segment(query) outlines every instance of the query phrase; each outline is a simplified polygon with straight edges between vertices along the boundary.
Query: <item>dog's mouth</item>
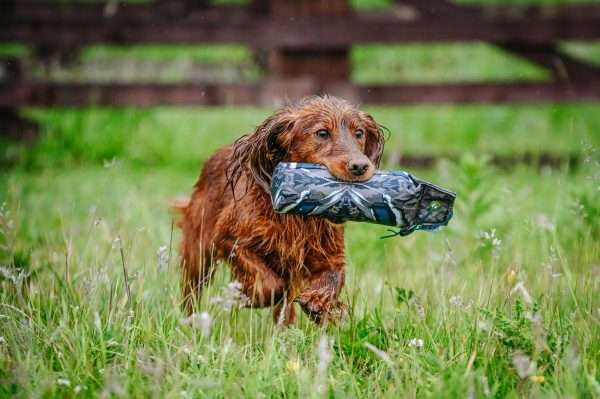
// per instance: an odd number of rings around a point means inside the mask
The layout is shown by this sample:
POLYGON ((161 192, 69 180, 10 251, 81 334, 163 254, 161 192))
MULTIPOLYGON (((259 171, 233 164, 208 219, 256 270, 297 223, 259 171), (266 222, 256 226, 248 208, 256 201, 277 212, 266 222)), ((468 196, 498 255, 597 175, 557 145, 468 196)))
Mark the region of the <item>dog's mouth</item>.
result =
POLYGON ((354 158, 349 159, 347 158, 340 158, 342 159, 337 159, 332 162, 323 162, 323 164, 334 177, 343 182, 355 183, 358 182, 363 182, 367 181, 373 177, 375 170, 374 165, 366 159, 354 158))
POLYGON ((346 171, 340 173, 339 171, 333 170, 325 165, 330 173, 338 180, 343 182, 354 183, 365 182, 369 180, 373 177, 374 173, 374 168, 371 168, 363 174, 358 176, 346 171))

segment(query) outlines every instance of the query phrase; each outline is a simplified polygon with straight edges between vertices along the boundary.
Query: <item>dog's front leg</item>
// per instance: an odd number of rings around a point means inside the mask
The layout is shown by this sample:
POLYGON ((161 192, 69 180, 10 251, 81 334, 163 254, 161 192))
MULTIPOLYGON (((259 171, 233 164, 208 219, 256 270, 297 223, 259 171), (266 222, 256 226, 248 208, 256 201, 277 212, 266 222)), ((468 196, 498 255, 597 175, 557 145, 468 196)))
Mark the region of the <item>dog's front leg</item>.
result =
POLYGON ((319 269, 306 278, 303 289, 297 299, 305 313, 314 321, 319 324, 330 322, 338 322, 344 315, 346 311, 346 307, 338 298, 341 290, 344 284, 345 275, 343 261, 338 263, 330 264, 325 268, 319 269))
POLYGON ((252 250, 240 245, 234 245, 235 241, 227 239, 221 242, 221 248, 224 252, 223 257, 230 263, 233 277, 242 284, 242 291, 250 300, 250 306, 255 307, 264 307, 273 306, 283 301, 286 291, 286 285, 283 279, 267 266, 262 257, 253 252, 252 250))

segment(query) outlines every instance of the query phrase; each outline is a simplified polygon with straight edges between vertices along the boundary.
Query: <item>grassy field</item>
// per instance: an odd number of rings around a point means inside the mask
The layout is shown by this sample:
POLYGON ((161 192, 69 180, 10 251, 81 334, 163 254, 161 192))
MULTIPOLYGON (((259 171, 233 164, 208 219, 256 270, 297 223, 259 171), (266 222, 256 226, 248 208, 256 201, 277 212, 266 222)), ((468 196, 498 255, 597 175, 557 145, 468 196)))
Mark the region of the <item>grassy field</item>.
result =
MULTIPOLYGON (((219 265, 217 276, 192 319, 179 310, 178 231, 173 229, 168 200, 189 193, 203 163, 215 149, 250 131, 273 110, 264 108, 39 109, 25 109, 22 113, 41 123, 41 138, 31 146, 0 140, 0 341, 0 398, 16 397, 321 398, 403 397, 460 398, 509 397, 600 398, 600 104, 569 105, 365 107, 391 131, 384 156, 384 168, 398 168, 398 154, 441 156, 435 168, 410 172, 458 192, 455 216, 448 227, 436 233, 417 232, 407 237, 380 239, 388 231, 382 226, 352 223, 347 225, 347 282, 342 296, 351 311, 339 326, 317 327, 302 315, 294 328, 274 328, 270 311, 222 306, 235 295, 226 265, 219 265), (577 157, 577 165, 544 170, 523 165, 501 170, 487 160, 494 155, 518 155, 527 153, 577 157)), ((489 45, 363 46, 352 49, 353 80, 361 83, 540 79, 548 78, 541 69, 504 55, 489 45)), ((96 47, 82 52, 84 62, 121 57, 161 60, 191 59, 202 63, 251 63, 251 52, 240 46, 194 47, 143 47, 128 48, 96 47)), ((563 43, 565 50, 599 63, 600 44, 563 43)), ((354 0, 356 7, 384 7, 391 0, 354 0)), ((0 54, 28 56, 23 47, 0 45, 0 54)), ((581 1, 539 0, 546 4, 577 3, 581 1)))
POLYGON ((384 227, 353 223, 347 226, 348 280, 342 297, 351 307, 349 318, 337 327, 318 328, 302 317, 295 328, 274 329, 269 310, 223 309, 213 299, 231 296, 227 267, 222 266, 198 313, 209 314, 189 320, 180 312, 177 261, 178 231, 171 240, 171 217, 166 206, 170 198, 190 192, 202 162, 212 151, 257 123, 270 111, 265 109, 161 109, 142 111, 29 111, 49 129, 19 165, 0 172, 1 223, 0 328, 0 396, 43 397, 149 397, 524 397, 600 397, 600 167, 598 163, 597 105, 574 107, 523 107, 371 108, 375 117, 392 127, 386 155, 398 148, 419 149, 463 154, 458 162, 441 161, 435 169, 413 172, 458 192, 457 214, 448 228, 436 234, 418 232, 406 238, 379 239, 386 232, 384 227), (533 147, 537 142, 542 151, 568 149, 585 159, 576 169, 539 170, 523 166, 506 171, 488 165, 483 154, 533 147), (132 294, 128 298, 123 264, 132 294))

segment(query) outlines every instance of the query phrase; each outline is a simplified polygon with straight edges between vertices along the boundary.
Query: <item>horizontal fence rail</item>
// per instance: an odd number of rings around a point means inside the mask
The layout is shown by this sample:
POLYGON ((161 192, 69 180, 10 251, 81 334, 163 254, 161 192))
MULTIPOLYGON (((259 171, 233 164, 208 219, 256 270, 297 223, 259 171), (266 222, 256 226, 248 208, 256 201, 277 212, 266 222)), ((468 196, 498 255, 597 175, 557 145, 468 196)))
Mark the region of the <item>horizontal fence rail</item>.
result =
POLYGON ((268 83, 233 84, 113 84, 19 83, 0 86, 0 107, 21 106, 116 106, 203 105, 262 105, 275 106, 280 105, 288 100, 316 93, 327 93, 341 96, 358 103, 389 105, 394 104, 495 103, 523 103, 580 102, 600 100, 600 81, 589 83, 535 83, 527 82, 505 83, 475 83, 365 86, 346 83, 318 85, 301 81, 296 84, 289 82, 276 84, 268 83))
POLYGON ((377 11, 352 10, 347 0, 316 1, 312 0, 254 0, 247 6, 213 6, 197 0, 157 0, 140 4, 56 2, 29 0, 5 0, 0 3, 0 42, 26 44, 39 57, 71 59, 84 47, 97 44, 127 45, 138 44, 190 44, 241 43, 249 46, 264 58, 264 78, 257 82, 243 83, 220 82, 179 84, 104 82, 58 83, 31 79, 17 59, 0 59, 0 107, 7 109, 24 106, 113 106, 196 105, 274 105, 309 94, 333 93, 361 103, 378 104, 436 103, 486 103, 575 102, 600 100, 600 68, 562 52, 557 44, 561 40, 600 40, 600 5, 579 5, 546 8, 491 6, 462 6, 443 0, 399 0, 389 10, 377 11), (544 68, 550 73, 548 81, 521 81, 418 84, 357 85, 350 81, 349 49, 357 43, 456 42, 484 41, 544 68))
POLYGON ((329 48, 364 43, 481 41, 536 43, 547 43, 559 40, 583 40, 600 39, 600 7, 576 7, 559 9, 552 13, 532 12, 520 14, 496 13, 482 9, 473 14, 450 14, 441 18, 418 18, 410 15, 375 12, 357 12, 341 17, 307 17, 281 18, 265 17, 241 8, 223 6, 207 9, 173 21, 168 15, 161 18, 153 13, 144 18, 129 11, 107 18, 99 9, 96 16, 90 10, 89 16, 76 18, 76 12, 43 17, 11 16, 10 10, 1 11, 0 22, 4 28, 0 32, 0 41, 5 42, 55 44, 59 46, 82 46, 100 43, 129 44, 148 43, 240 43, 263 48, 329 48))

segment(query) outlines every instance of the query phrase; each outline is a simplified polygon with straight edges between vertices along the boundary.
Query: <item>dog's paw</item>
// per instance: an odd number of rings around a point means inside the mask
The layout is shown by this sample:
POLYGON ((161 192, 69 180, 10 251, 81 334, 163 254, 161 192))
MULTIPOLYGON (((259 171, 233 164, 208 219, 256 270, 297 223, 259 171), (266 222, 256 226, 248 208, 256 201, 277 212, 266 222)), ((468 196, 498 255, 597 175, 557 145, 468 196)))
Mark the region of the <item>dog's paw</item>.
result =
POLYGON ((298 300, 303 310, 309 317, 312 320, 318 324, 324 324, 329 323, 336 324, 343 320, 347 313, 347 306, 335 298, 331 293, 310 292, 302 294, 298 300))

